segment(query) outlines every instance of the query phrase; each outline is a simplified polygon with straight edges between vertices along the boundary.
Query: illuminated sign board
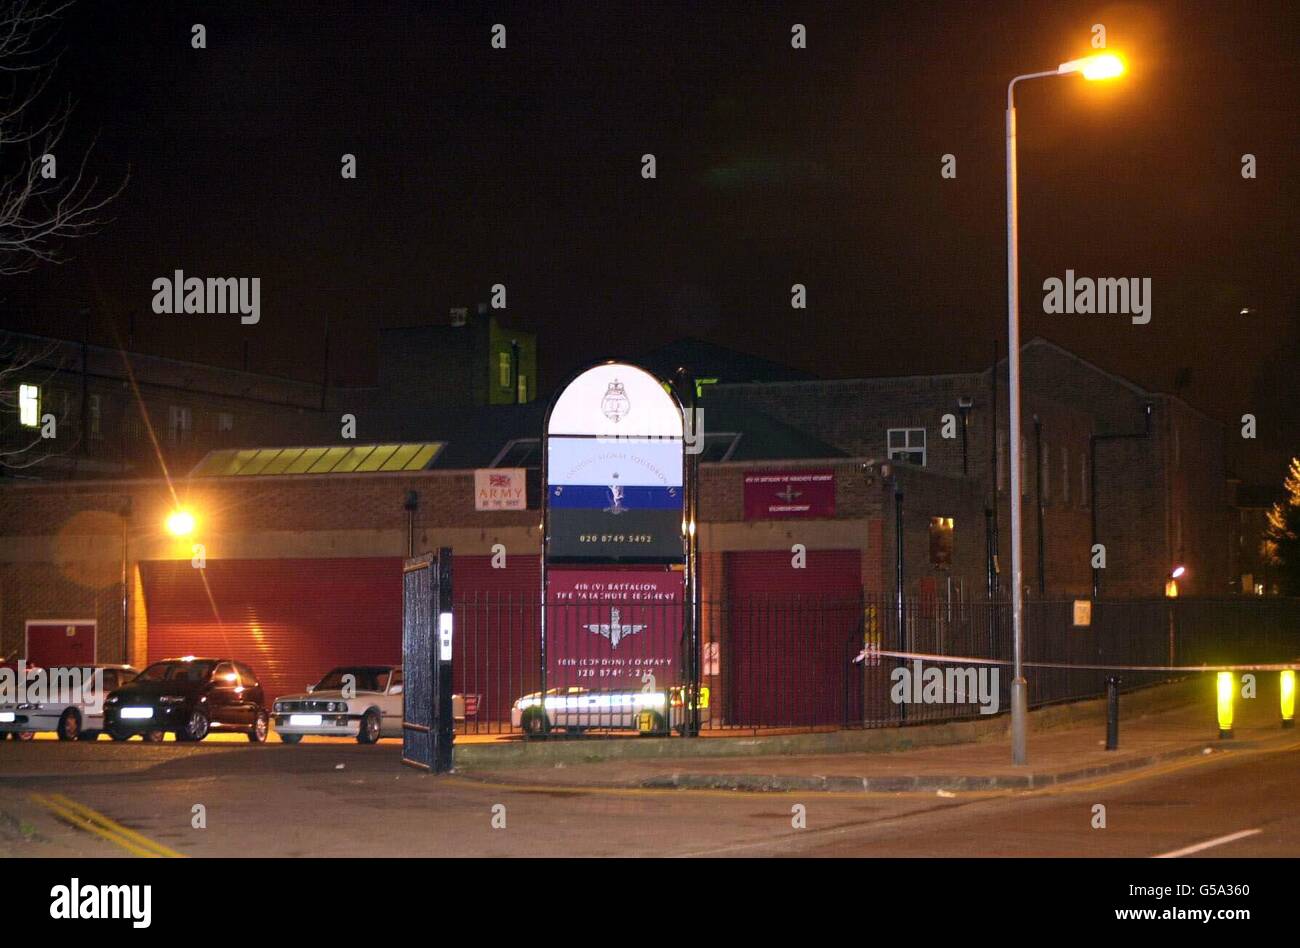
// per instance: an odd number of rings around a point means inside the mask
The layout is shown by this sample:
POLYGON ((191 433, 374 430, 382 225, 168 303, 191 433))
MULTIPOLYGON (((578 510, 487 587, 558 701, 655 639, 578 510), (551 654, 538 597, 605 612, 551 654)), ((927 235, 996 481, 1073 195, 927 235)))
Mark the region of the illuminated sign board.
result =
POLYGON ((572 438, 551 437, 548 441, 548 494, 550 554, 554 559, 676 561, 684 555, 682 524, 683 517, 682 442, 670 440, 572 438))
POLYGON ((573 380, 557 398, 548 416, 546 447, 546 553, 550 562, 677 563, 685 559, 686 543, 683 533, 685 491, 682 412, 678 402, 651 373, 625 363, 607 363, 588 370, 573 380))
POLYGON ((658 689, 679 683, 683 628, 684 572, 667 568, 595 569, 556 568, 549 572, 547 614, 547 688, 576 686, 595 691, 658 689))

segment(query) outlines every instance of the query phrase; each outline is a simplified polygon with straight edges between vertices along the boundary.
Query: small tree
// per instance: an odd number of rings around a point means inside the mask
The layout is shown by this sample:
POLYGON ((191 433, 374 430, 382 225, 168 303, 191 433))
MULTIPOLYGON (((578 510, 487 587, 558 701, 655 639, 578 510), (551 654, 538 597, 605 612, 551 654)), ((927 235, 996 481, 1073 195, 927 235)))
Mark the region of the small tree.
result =
POLYGON ((1287 496, 1274 504, 1268 515, 1265 533, 1265 551, 1277 565, 1279 583, 1285 595, 1300 596, 1300 456, 1291 459, 1284 485, 1287 496))

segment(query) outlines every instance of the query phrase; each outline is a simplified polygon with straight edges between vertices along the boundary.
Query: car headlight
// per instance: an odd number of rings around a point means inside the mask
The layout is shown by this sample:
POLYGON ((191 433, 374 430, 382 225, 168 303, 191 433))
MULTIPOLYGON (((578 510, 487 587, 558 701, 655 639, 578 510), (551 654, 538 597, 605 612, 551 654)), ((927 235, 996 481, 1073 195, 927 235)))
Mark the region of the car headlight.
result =
POLYGON ((106 700, 105 704, 115 705, 119 703, 120 699, 116 694, 109 696, 106 700))
POLYGON ((284 712, 284 707, 282 702, 275 702, 273 708, 275 712, 284 712))
POLYGON ((16 709, 23 711, 41 710, 43 708, 43 704, 39 703, 19 703, 16 709))
POLYGON ((347 712, 348 707, 346 702, 339 702, 335 703, 329 703, 327 707, 327 711, 338 712, 347 712))
POLYGON ((173 705, 182 703, 186 700, 184 696, 178 696, 169 695, 165 696, 162 696, 158 699, 160 704, 165 705, 173 705))

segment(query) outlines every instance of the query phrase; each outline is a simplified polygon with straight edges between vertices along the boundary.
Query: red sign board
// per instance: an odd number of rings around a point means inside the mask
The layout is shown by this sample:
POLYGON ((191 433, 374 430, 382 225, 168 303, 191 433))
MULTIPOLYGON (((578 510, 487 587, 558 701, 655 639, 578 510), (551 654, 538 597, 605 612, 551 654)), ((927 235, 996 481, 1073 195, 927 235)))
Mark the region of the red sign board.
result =
POLYGON ((547 621, 547 688, 577 686, 596 691, 615 690, 659 690, 678 683, 683 631, 684 572, 670 569, 551 569, 548 574, 547 621))
POLYGON ((830 518, 835 516, 835 476, 833 470, 799 470, 795 471, 773 472, 754 471, 746 473, 744 479, 744 514, 746 520, 806 518, 830 518))

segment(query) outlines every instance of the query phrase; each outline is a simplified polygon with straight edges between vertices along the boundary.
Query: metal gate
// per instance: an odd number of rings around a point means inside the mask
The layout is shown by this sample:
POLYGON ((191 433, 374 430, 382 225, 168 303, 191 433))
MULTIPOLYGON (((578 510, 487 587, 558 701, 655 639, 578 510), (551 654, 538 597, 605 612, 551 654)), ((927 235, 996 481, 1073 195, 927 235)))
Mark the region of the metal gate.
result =
POLYGON ((406 560, 403 570, 403 740, 402 763, 439 774, 451 770, 454 727, 452 704, 452 556, 450 548, 442 548, 437 552, 406 560))

